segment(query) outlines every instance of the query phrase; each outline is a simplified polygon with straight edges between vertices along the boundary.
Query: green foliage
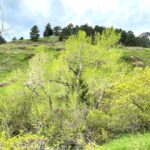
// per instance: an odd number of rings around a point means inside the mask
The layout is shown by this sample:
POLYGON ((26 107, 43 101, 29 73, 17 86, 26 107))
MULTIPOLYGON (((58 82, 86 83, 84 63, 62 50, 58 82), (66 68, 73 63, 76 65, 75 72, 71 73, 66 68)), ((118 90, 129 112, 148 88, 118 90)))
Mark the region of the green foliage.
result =
POLYGON ((138 63, 140 66, 140 62, 142 67, 149 66, 150 66, 150 49, 136 48, 130 47, 132 48, 126 48, 121 52, 123 52, 123 56, 122 59, 126 61, 126 62, 131 64, 131 65, 135 66, 136 63, 138 67, 138 63))
MULTIPOLYGON (((141 69, 136 69, 133 73, 126 76, 124 76, 118 80, 110 90, 110 92, 108 89, 108 93, 111 98, 111 102, 104 104, 103 109, 106 107, 108 108, 108 111, 111 117, 110 126, 111 130, 117 133, 118 132, 133 132, 143 130, 143 129, 148 130, 150 126, 149 121, 150 120, 149 115, 150 104, 149 99, 149 94, 150 92, 148 88, 150 85, 150 77, 149 79, 150 69, 148 68, 147 68, 143 70, 141 69)), ((107 97, 105 101, 110 101, 107 97)))
POLYGON ((59 35, 59 41, 63 41, 63 35, 61 35, 63 34, 59 35))
POLYGON ((64 37, 67 37, 73 34, 73 28, 74 28, 72 23, 70 23, 66 28, 65 26, 62 30, 62 33, 64 37))
POLYGON ((134 33, 131 31, 130 30, 127 34, 126 43, 127 46, 131 46, 131 45, 135 46, 136 44, 136 39, 134 33))
POLYGON ((15 41, 17 41, 17 39, 18 38, 14 37, 12 39, 13 43, 15 41))
POLYGON ((59 36, 61 34, 62 28, 59 26, 57 26, 53 28, 53 31, 55 36, 59 36))
POLYGON ((95 141, 96 143, 101 144, 102 142, 106 142, 108 140, 110 132, 109 134, 109 131, 107 129, 107 125, 109 120, 109 116, 104 113, 103 111, 96 109, 91 111, 90 111, 86 119, 86 123, 87 127, 86 130, 87 134, 90 138, 91 141, 95 141))
POLYGON ((0 37, 0 44, 5 44, 6 42, 6 41, 1 35, 0 37))
MULTIPOLYGON (((149 67, 144 68, 133 68, 122 60, 123 51, 119 49, 117 43, 119 42, 120 36, 113 28, 108 28, 101 33, 103 34, 96 34, 94 44, 91 44, 92 39, 86 35, 85 31, 79 31, 77 35, 73 35, 66 41, 65 50, 58 51, 59 53, 47 47, 41 46, 36 49, 35 54, 30 61, 27 70, 14 73, 9 80, 14 82, 5 89, 6 91, 1 95, 0 116, 0 130, 5 131, 10 138, 16 135, 20 138, 19 131, 32 132, 38 135, 42 135, 47 138, 47 142, 49 146, 55 149, 59 149, 63 147, 67 149, 80 145, 84 145, 88 144, 87 148, 90 147, 94 148, 95 144, 101 144, 108 141, 109 139, 125 133, 143 131, 150 131, 150 120, 149 116, 150 112, 149 100, 150 94, 149 88, 150 84, 150 71, 149 67)), ((46 38, 42 38, 39 42, 46 40, 46 38)), ((73 29, 72 25, 68 26, 73 29)))
POLYGON ((31 133, 25 134, 22 133, 22 130, 19 135, 12 137, 5 136, 8 135, 4 132, 1 132, 0 137, 0 145, 1 149, 11 150, 14 149, 18 150, 27 149, 31 150, 36 149, 43 149, 47 147, 46 142, 47 144, 47 139, 41 136, 36 135, 31 133))
POLYGON ((45 28, 45 30, 43 34, 44 37, 52 36, 53 34, 53 30, 51 29, 51 25, 48 23, 45 28))
POLYGON ((23 36, 22 38, 21 36, 19 40, 24 40, 23 36))
POLYGON ((96 142, 97 140, 97 136, 102 136, 99 141, 103 141, 103 136, 107 138, 105 139, 106 141, 108 137, 113 137, 119 134, 126 133, 133 133, 139 131, 143 131, 148 130, 149 132, 150 123, 149 125, 150 116, 149 118, 150 111, 149 113, 150 107, 149 96, 150 90, 149 92, 148 88, 150 85, 150 77, 149 79, 150 70, 149 68, 141 69, 136 68, 131 74, 123 75, 119 77, 121 78, 115 79, 114 78, 113 83, 111 87, 107 89, 101 102, 97 110, 92 111, 94 112, 90 112, 87 118, 87 125, 89 129, 88 132, 92 135, 91 138, 92 139, 94 138, 96 142), (102 129, 106 132, 105 133, 104 135, 100 132, 102 129))
POLYGON ((95 150, 149 150, 150 148, 150 135, 149 133, 145 133, 143 134, 129 135, 119 138, 113 140, 109 142, 107 143, 109 144, 103 144, 105 145, 94 149, 95 150))
POLYGON ((103 31, 102 34, 97 34, 96 38, 96 42, 99 46, 104 47, 108 49, 111 48, 117 44, 118 44, 118 42, 120 38, 120 34, 118 34, 116 33, 114 28, 112 26, 111 28, 107 28, 109 29, 103 31))
POLYGON ((87 36, 92 36, 94 34, 93 29, 92 27, 87 24, 83 25, 81 25, 79 29, 80 30, 84 31, 84 33, 85 31, 87 36))
POLYGON ((37 25, 34 25, 31 29, 30 35, 30 39, 33 41, 38 41, 39 37, 40 37, 39 30, 37 25))

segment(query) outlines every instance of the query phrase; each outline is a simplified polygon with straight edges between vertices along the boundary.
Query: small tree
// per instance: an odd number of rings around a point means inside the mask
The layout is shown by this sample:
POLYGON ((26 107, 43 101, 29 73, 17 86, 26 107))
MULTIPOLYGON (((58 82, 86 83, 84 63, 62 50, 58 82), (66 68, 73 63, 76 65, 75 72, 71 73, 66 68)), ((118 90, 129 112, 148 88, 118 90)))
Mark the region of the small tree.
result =
POLYGON ((59 41, 63 41, 63 35, 61 33, 59 36, 59 41))
POLYGON ((51 29, 51 25, 48 23, 45 28, 45 30, 43 34, 44 37, 52 36, 53 34, 53 30, 51 29))
POLYGON ((22 38, 21 36, 19 40, 24 40, 23 36, 22 38))
POLYGON ((59 36, 62 31, 62 28, 59 26, 57 26, 53 28, 53 31, 55 36, 59 36))
POLYGON ((35 25, 31 28, 30 37, 32 41, 37 41, 38 40, 40 36, 38 27, 39 26, 35 25))
POLYGON ((0 37, 0 44, 2 44, 6 43, 6 41, 1 35, 0 37))
POLYGON ((13 36, 12 41, 17 41, 17 39, 18 38, 14 37, 13 36))
POLYGON ((67 37, 73 34, 73 31, 74 27, 72 23, 70 23, 66 28, 65 26, 62 30, 62 33, 64 37, 67 37))

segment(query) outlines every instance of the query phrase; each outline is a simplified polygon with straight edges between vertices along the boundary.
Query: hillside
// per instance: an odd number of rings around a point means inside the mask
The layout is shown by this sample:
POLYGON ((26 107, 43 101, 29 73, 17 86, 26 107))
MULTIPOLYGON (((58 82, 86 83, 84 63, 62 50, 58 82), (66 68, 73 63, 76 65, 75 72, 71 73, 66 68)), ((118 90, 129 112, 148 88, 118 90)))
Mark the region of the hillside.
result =
POLYGON ((18 69, 26 68, 28 64, 28 61, 34 56, 35 52, 35 51, 37 47, 42 45, 46 47, 50 50, 57 51, 61 50, 64 46, 64 42, 58 42, 58 37, 54 37, 50 38, 42 38, 37 42, 33 42, 29 40, 18 41, 12 42, 8 42, 10 43, 0 45, 0 72, 1 76, 0 77, 0 81, 4 80, 5 77, 11 72, 18 69))
POLYGON ((104 146, 97 148, 94 149, 97 150, 149 150, 150 148, 150 134, 148 133, 144 133, 146 134, 129 135, 124 136, 113 140, 111 141, 106 144, 104 144, 104 146))
MULTIPOLYGON (((9 75, 10 72, 15 70, 27 67, 28 63, 29 60, 33 57, 35 53, 35 49, 42 45, 48 48, 49 50, 54 51, 59 51, 65 47, 65 42, 60 42, 58 41, 58 37, 54 37, 50 38, 42 38, 37 42, 33 42, 29 40, 18 41, 0 45, 0 72, 1 76, 0 77, 0 81, 3 81, 6 76, 9 75)), ((149 66, 150 64, 150 48, 130 47, 123 47, 122 50, 124 54, 125 55, 121 58, 127 62, 136 66, 136 65, 149 66)))
POLYGON ((150 127, 150 103, 149 99, 150 95, 150 49, 139 47, 124 47, 117 44, 119 40, 119 35, 111 28, 106 30, 102 35, 96 35, 94 44, 92 44, 89 38, 84 31, 79 31, 78 36, 71 36, 67 41, 59 42, 58 37, 42 38, 35 42, 28 40, 15 41, 6 44, 0 45, 0 132, 0 146, 5 149, 9 149, 13 148, 20 149, 26 148, 35 149, 63 149, 71 150, 82 147, 88 150, 122 150, 127 149, 132 150, 149 149, 150 127))

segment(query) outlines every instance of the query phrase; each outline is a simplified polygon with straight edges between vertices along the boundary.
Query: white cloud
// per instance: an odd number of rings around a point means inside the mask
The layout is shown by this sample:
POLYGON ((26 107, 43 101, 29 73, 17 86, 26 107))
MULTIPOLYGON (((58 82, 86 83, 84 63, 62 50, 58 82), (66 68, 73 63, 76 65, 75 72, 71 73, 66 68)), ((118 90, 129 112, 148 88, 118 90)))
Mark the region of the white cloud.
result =
MULTIPOLYGON (((121 27, 126 29, 129 30, 133 30, 138 33, 138 30, 142 29, 143 31, 148 29, 150 30, 149 26, 150 20, 150 8, 149 10, 150 5, 150 1, 148 0, 98 0, 62 0, 64 6, 69 13, 68 17, 68 21, 71 18, 71 22, 79 24, 87 22, 87 23, 103 25, 109 26, 113 25, 117 27, 121 27), (146 24, 147 25, 142 26, 140 25, 142 24, 146 24), (147 17, 146 19, 144 18, 147 17)), ((67 20, 67 16, 66 19, 64 20, 67 20)))
MULTIPOLYGON (((14 32, 18 33, 22 31, 26 37, 25 31, 33 25, 35 24, 39 25, 40 29, 42 30, 47 22, 49 22, 53 25, 59 25, 64 26, 69 23, 78 24, 78 25, 82 24, 87 23, 94 26, 95 25, 113 26, 124 29, 129 30, 133 30, 137 34, 146 31, 150 31, 150 8, 149 10, 150 4, 150 0, 19 0, 21 1, 16 0, 10 1, 12 0, 2 0, 2 2, 6 6, 8 5, 9 12, 8 17, 8 21, 10 25, 11 23, 15 27, 14 32), (12 13, 14 18, 12 18, 12 13)), ((5 12, 7 13, 7 9, 5 12)))
POLYGON ((47 16, 50 12, 51 8, 50 10, 52 0, 22 0, 22 4, 20 5, 24 6, 25 12, 26 13, 27 13, 31 16, 35 17, 39 15, 41 17, 47 17, 47 16))

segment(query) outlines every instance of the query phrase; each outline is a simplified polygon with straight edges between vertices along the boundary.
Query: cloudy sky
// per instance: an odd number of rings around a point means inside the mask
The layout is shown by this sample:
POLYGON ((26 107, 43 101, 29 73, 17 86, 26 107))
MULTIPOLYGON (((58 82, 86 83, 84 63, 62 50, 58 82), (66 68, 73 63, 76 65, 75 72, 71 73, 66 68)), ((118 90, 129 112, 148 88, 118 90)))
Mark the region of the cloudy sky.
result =
POLYGON ((9 32, 7 32, 5 36, 10 39, 14 36, 19 37, 21 36, 28 37, 30 29, 34 24, 38 25, 42 33, 46 23, 50 22, 52 26, 60 25, 61 26, 65 26, 70 23, 73 23, 74 25, 78 24, 78 25, 87 23, 93 26, 97 24, 103 26, 113 26, 127 30, 133 30, 137 36, 140 32, 150 31, 150 0, 0 0, 0 4, 3 7, 5 16, 5 26, 10 28, 9 32))

